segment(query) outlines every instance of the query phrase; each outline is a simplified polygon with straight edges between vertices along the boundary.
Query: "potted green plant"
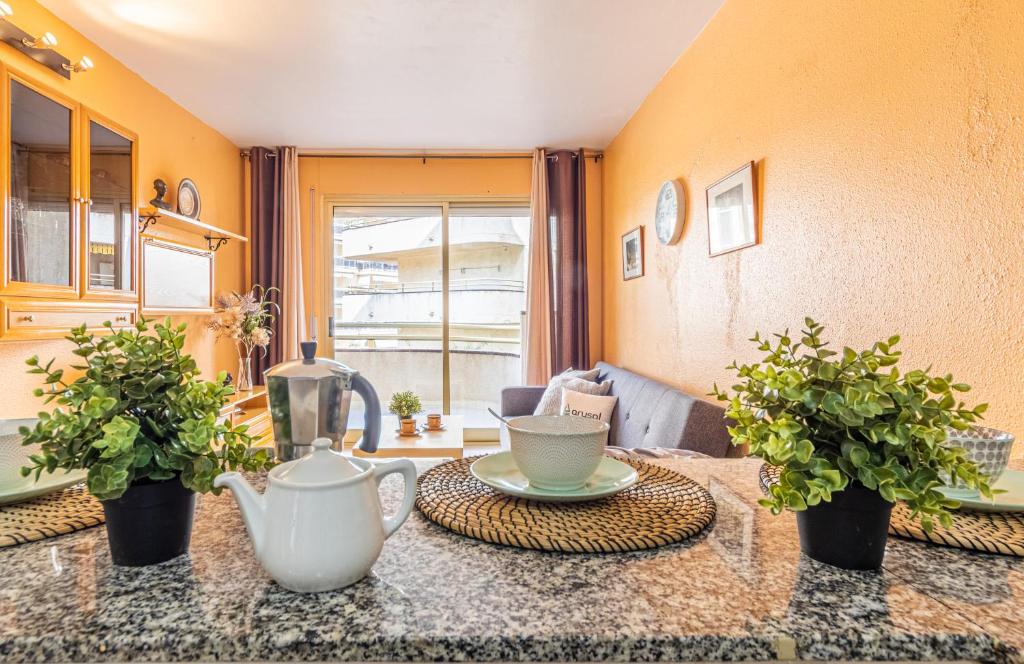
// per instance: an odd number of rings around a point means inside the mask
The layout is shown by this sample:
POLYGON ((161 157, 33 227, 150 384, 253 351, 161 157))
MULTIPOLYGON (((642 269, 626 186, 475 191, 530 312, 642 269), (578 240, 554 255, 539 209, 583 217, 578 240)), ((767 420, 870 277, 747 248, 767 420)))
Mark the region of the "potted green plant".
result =
POLYGON ((751 340, 766 356, 758 363, 729 366, 740 377, 731 395, 715 386, 712 395, 728 403, 725 415, 735 421, 729 431, 736 446, 748 444, 751 453, 782 469, 779 480, 761 502, 777 514, 785 508, 796 512, 801 550, 815 560, 850 569, 877 569, 883 559, 892 505, 903 500, 927 531, 932 529, 935 519, 947 527, 951 522, 949 510, 959 505, 936 490, 952 477, 990 497, 988 482, 962 448, 945 444, 947 428, 965 430, 982 415, 987 405, 968 408, 955 396, 971 389, 949 376, 932 375, 930 369, 900 373, 896 366, 901 356, 896 335, 859 352, 847 347, 837 354, 821 338, 824 327, 809 318, 798 341, 787 332, 773 335, 774 340, 756 334, 751 340))
POLYGON ((195 360, 183 352, 185 324, 174 327, 168 322, 155 325, 150 335, 148 321, 140 320, 134 328, 116 331, 106 322, 109 333, 99 336, 87 333, 84 326, 73 329, 68 337, 82 363, 72 366, 83 374, 72 382, 65 382, 63 369, 52 369, 53 360, 44 365, 35 356, 27 360, 31 373, 40 374, 47 389, 35 389, 35 394, 57 404, 52 413, 42 411, 34 428, 21 428, 25 445, 39 444, 42 452, 29 457, 31 465, 22 469, 23 475, 86 468, 88 489, 103 505, 113 563, 133 566, 157 563, 184 553, 189 545, 196 492, 221 491, 213 488, 213 480, 222 470, 262 470, 273 465, 267 450, 250 451, 245 427, 219 422, 219 411, 233 388, 224 385, 223 371, 214 382, 201 380, 195 360))
POLYGON ((416 423, 412 416, 423 411, 419 397, 411 391, 404 391, 393 394, 390 401, 389 408, 391 412, 399 417, 400 421, 400 431, 402 435, 412 435, 416 433, 416 423))

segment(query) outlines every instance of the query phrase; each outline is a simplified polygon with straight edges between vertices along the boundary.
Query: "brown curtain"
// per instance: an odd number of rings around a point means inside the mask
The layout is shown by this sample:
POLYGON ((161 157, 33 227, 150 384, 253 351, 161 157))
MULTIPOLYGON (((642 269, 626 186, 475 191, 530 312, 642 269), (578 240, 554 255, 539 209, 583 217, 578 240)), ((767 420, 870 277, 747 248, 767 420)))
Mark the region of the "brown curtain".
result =
MULTIPOLYGON (((284 269, 284 255, 281 190, 282 170, 277 151, 255 146, 250 152, 250 165, 251 197, 250 204, 251 283, 266 288, 275 287, 281 289, 284 269)), ((256 352, 253 365, 253 384, 263 384, 263 371, 280 362, 282 357, 280 316, 277 316, 271 328, 272 334, 266 355, 256 352)), ((280 306, 281 302, 280 292, 274 292, 271 299, 280 306)))
POLYGON ((522 335, 522 355, 523 381, 525 385, 546 385, 552 374, 552 313, 550 262, 550 222, 548 200, 547 161, 544 149, 539 148, 534 150, 531 195, 531 222, 527 272, 526 313, 522 335))
POLYGON ((551 228, 553 328, 552 373, 557 374, 571 367, 578 369, 590 367, 589 335, 588 324, 589 316, 587 274, 585 191, 585 154, 581 149, 577 152, 561 150, 548 154, 548 199, 551 228))

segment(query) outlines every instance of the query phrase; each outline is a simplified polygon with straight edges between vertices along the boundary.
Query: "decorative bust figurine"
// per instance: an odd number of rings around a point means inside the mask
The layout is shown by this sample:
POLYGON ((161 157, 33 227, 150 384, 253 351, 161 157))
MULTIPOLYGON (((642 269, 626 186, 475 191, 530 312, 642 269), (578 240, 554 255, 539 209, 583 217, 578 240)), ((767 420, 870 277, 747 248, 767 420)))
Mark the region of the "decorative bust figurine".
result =
POLYGON ((152 206, 166 210, 170 210, 171 206, 169 202, 163 200, 163 199, 167 192, 167 186, 166 182, 159 178, 154 180, 153 184, 156 194, 155 198, 149 201, 152 206))

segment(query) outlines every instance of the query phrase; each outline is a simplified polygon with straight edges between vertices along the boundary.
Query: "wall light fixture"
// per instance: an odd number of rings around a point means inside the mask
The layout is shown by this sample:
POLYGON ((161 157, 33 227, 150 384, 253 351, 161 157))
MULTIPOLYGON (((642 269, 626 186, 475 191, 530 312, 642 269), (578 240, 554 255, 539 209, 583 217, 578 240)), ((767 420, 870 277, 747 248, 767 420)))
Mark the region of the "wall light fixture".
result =
POLYGON ((43 49, 51 49, 56 46, 58 42, 56 37, 50 32, 45 32, 41 37, 31 38, 26 37, 22 39, 22 43, 28 48, 43 49))
POLYGON ((77 73, 81 73, 89 70, 93 68, 94 64, 88 56, 83 56, 78 62, 73 65, 62 63, 62 68, 67 71, 77 73))
POLYGON ((10 17, 14 14, 11 5, 5 0, 0 0, 0 41, 21 52, 29 58, 65 78, 70 80, 72 73, 79 73, 87 71, 94 66, 90 58, 84 56, 76 63, 72 64, 70 60, 55 50, 58 43, 56 36, 51 32, 47 31, 40 36, 35 36, 23 30, 10 21, 10 17))

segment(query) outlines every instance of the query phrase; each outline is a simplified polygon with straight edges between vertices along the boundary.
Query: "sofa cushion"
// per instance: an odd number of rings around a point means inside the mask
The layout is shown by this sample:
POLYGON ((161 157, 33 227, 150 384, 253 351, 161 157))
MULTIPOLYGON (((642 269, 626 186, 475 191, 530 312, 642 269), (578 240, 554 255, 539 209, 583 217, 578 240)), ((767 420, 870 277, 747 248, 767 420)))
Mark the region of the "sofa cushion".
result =
POLYGON ((598 381, 612 380, 610 394, 618 397, 618 405, 613 413, 608 444, 624 448, 655 447, 675 448, 692 450, 716 457, 723 457, 737 451, 732 446, 722 408, 686 394, 674 388, 619 367, 600 362, 598 381))
POLYGON ((535 415, 558 415, 561 402, 562 388, 566 387, 577 391, 603 395, 607 393, 610 386, 598 384, 594 382, 599 372, 597 368, 586 370, 575 370, 570 368, 560 374, 552 377, 533 413, 535 415))
POLYGON ((599 395, 580 392, 563 387, 560 413, 564 415, 574 415, 599 420, 606 423, 610 423, 612 414, 617 403, 617 397, 610 395, 599 395))

